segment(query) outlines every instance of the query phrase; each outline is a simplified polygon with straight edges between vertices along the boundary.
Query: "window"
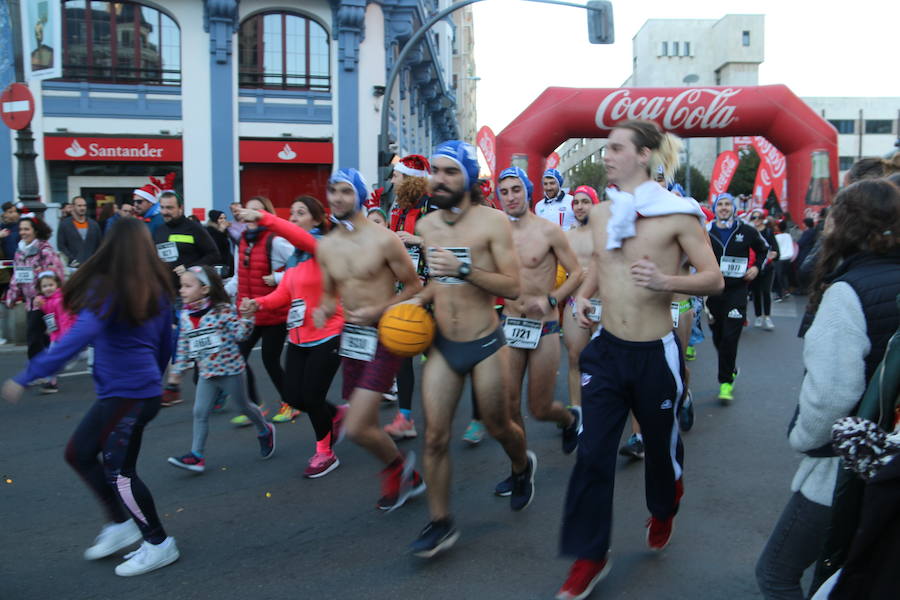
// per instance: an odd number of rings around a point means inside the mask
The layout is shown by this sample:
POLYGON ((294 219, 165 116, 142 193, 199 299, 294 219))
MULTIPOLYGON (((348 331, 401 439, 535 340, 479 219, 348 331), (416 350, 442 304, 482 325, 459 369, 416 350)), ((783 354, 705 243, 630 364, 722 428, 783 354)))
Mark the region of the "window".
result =
POLYGON ((750 31, 745 29, 742 33, 742 44, 745 48, 750 46, 750 31))
POLYGON ((855 120, 851 119, 837 119, 833 120, 828 120, 835 128, 839 134, 853 134, 855 131, 855 120))
POLYGON ((687 41, 683 42, 683 56, 687 57, 692 56, 691 49, 691 43, 687 41))
POLYGON ((865 134, 892 134, 892 120, 865 120, 865 134))
POLYGON ((660 43, 660 48, 658 56, 668 56, 668 42, 665 42, 665 41, 660 43))
POLYGON ((241 87, 287 89, 300 89, 326 91, 330 89, 329 43, 328 36, 323 27, 314 20, 290 13, 278 12, 258 14, 244 21, 239 30, 239 83, 241 87))
POLYGON ((119 83, 144 83, 168 85, 180 85, 180 31, 175 21, 161 11, 133 2, 113 2, 93 0, 66 0, 63 6, 62 34, 63 42, 63 79, 119 83))
POLYGON ((839 156, 839 171, 844 171, 849 169, 855 161, 855 157, 849 156, 839 156))
POLYGON ((672 55, 676 57, 680 55, 680 46, 679 42, 675 41, 677 42, 673 42, 672 51, 672 55))

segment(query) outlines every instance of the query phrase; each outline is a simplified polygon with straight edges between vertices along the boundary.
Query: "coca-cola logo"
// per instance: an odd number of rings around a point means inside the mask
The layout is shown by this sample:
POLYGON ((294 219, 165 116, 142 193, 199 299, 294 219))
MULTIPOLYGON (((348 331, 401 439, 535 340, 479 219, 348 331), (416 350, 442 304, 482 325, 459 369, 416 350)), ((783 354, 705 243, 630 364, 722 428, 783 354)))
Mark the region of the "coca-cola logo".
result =
POLYGON ((772 180, 768 168, 761 166, 760 169, 759 174, 760 182, 767 188, 772 186, 772 180))
POLYGON ((713 129, 724 129, 736 120, 735 114, 736 106, 728 104, 729 100, 741 92, 740 89, 727 88, 721 89, 697 88, 688 88, 672 96, 633 96, 633 90, 623 89, 610 93, 600 104, 595 115, 595 124, 602 129, 611 129, 620 121, 638 119, 655 121, 666 130, 713 129))
POLYGON ((786 160, 784 155, 773 145, 765 138, 757 135, 754 139, 754 145, 759 155, 768 165, 772 172, 772 176, 776 178, 780 177, 785 173, 786 167, 786 160))
POLYGON ((545 168, 548 169, 556 169, 560 162, 560 157, 557 152, 552 152, 547 158, 545 168))
POLYGON ((723 157, 720 167, 719 175, 714 182, 714 186, 718 193, 723 193, 727 188, 736 170, 738 163, 738 159, 733 154, 728 154, 723 157))
POLYGON ((478 134, 477 145, 482 152, 492 172, 495 172, 496 158, 494 140, 491 134, 483 128, 478 134))

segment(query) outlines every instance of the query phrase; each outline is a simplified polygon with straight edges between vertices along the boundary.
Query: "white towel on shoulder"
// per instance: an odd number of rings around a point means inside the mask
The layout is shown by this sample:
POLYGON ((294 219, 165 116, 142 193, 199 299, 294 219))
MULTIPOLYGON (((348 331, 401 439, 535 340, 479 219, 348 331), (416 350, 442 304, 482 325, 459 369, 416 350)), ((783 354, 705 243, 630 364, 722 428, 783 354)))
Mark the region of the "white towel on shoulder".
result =
POLYGON ((611 216, 607 225, 607 239, 606 250, 621 248, 624 240, 636 234, 635 223, 638 216, 651 217, 675 214, 685 214, 697 216, 702 226, 706 219, 697 201, 692 198, 681 197, 671 193, 654 181, 648 181, 636 187, 634 195, 612 188, 607 188, 606 193, 611 200, 611 216))

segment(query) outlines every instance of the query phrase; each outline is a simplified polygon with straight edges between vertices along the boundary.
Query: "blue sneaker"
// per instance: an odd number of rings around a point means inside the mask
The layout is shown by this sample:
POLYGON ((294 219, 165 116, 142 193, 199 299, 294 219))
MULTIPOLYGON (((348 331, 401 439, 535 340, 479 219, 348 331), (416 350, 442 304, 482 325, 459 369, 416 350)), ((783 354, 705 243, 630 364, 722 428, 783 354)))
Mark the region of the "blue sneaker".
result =
POLYGON ((430 558, 442 551, 447 550, 453 546, 459 537, 459 531, 455 528, 452 519, 448 518, 430 522, 422 531, 417 539, 412 543, 410 548, 412 553, 416 556, 423 558, 430 558))
POLYGON ((528 458, 528 464, 526 470, 519 474, 512 474, 512 491, 510 497, 510 508, 514 511, 520 511, 529 506, 534 496, 534 478, 537 466, 537 458, 533 451, 528 450, 526 453, 528 458))

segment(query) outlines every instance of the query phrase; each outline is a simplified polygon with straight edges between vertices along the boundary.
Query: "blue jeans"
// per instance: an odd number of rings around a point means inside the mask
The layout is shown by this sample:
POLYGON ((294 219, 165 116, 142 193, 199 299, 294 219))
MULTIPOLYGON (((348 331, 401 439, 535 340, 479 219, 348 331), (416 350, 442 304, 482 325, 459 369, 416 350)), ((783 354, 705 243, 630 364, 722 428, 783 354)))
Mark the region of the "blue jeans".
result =
POLYGON ((826 506, 810 501, 799 492, 795 492, 787 504, 758 561, 756 568, 756 576, 759 588, 765 600, 804 600, 807 596, 802 593, 801 580, 805 570, 814 564, 820 555, 831 520, 831 507, 826 506))

